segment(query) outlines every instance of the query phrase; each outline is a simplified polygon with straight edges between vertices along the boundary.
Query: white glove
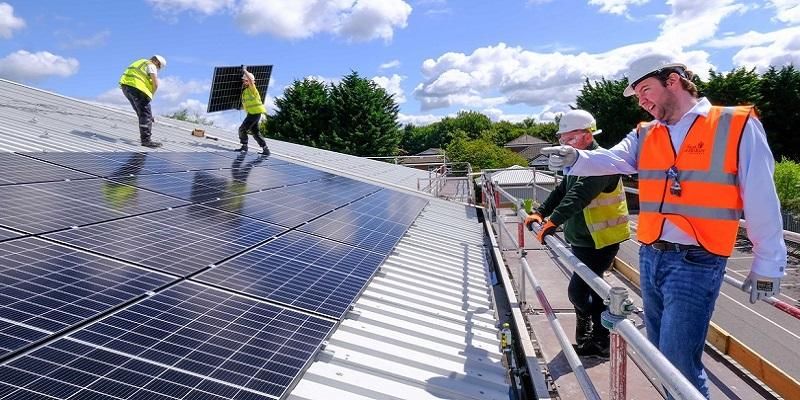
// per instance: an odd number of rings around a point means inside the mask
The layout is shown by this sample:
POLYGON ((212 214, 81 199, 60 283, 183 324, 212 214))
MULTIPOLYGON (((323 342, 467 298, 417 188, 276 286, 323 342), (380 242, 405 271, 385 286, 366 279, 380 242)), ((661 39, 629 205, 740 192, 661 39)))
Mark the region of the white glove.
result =
POLYGON ((780 291, 780 284, 781 278, 771 278, 760 275, 751 271, 743 283, 741 289, 750 292, 750 303, 753 304, 760 299, 778 295, 780 291))
POLYGON ((548 168, 552 171, 560 171, 575 164, 577 160, 578 154, 576 149, 570 146, 556 146, 552 147, 546 147, 541 149, 541 153, 549 156, 548 161, 548 168))

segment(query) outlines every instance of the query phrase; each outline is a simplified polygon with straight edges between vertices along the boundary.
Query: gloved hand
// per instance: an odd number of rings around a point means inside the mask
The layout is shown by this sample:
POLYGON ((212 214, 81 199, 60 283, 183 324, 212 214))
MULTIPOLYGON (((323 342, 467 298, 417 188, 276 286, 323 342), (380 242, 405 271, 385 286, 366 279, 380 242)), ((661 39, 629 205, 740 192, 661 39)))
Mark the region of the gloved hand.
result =
POLYGON ((533 212, 533 213, 527 216, 524 222, 524 225, 530 230, 532 230, 532 223, 535 222, 542 224, 543 220, 542 215, 537 212, 533 212))
POLYGON ((550 235, 555 233, 557 227, 552 221, 548 220, 544 225, 537 235, 537 239, 541 242, 539 243, 545 244, 545 236, 550 235))
POLYGON ((548 168, 552 171, 560 171, 575 164, 578 156, 576 149, 570 146, 556 146, 552 147, 546 147, 541 149, 541 154, 548 155, 548 168))
POLYGON ((742 290, 750 292, 750 303, 753 304, 760 299, 778 295, 780 291, 780 284, 781 278, 774 278, 766 277, 751 271, 742 284, 742 290))

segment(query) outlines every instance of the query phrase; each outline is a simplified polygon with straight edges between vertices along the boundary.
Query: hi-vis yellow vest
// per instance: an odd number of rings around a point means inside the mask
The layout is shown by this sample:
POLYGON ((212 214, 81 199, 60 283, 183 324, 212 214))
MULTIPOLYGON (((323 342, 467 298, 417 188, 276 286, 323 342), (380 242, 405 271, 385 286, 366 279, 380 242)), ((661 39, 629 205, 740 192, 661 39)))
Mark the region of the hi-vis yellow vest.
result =
POLYGON ((245 109, 248 114, 262 114, 267 112, 261 100, 260 94, 254 84, 247 87, 243 90, 242 97, 242 103, 245 109))
POLYGON ((585 222, 597 250, 598 249, 627 240, 630 236, 629 218, 626 200, 621 180, 619 180, 616 189, 608 194, 604 192, 597 196, 583 211, 585 222))
POLYGON ((153 83, 147 71, 147 66, 150 61, 146 59, 140 59, 130 64, 123 74, 119 81, 119 85, 127 85, 138 89, 148 96, 151 100, 153 96, 153 83))

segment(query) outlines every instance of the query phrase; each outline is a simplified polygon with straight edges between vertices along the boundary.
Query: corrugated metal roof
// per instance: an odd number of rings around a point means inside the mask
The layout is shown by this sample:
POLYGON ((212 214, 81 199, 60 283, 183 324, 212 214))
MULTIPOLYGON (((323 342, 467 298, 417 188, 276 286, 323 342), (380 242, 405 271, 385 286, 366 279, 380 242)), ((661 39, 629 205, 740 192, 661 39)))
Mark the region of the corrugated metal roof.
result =
MULTIPOLYGON (((417 178, 427 178, 427 172, 401 166, 269 139, 269 146, 277 157, 427 197, 430 201, 354 306, 353 311, 330 337, 326 350, 308 370, 290 395, 294 399, 428 399, 508 399, 509 386, 505 381, 505 371, 501 365, 495 318, 490 299, 482 229, 476 218, 474 208, 433 198, 416 192, 417 178)), ((47 92, 0 79, 0 151, 143 151, 138 144, 138 123, 133 112, 105 107, 47 92)), ((165 144, 159 151, 212 151, 234 149, 237 134, 214 127, 202 127, 212 136, 233 139, 217 141, 193 137, 188 133, 197 125, 158 117, 153 137, 165 144)))
POLYGON ((492 181, 502 186, 520 186, 532 184, 534 183, 542 185, 551 185, 555 183, 555 179, 552 175, 518 166, 513 166, 503 170, 494 172, 491 176, 492 181))

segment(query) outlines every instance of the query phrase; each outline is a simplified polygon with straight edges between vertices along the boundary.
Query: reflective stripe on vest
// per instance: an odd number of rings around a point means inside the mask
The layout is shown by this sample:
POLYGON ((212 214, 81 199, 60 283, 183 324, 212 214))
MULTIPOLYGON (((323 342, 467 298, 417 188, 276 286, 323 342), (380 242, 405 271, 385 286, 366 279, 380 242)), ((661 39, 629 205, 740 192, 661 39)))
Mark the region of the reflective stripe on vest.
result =
POLYGON ((668 220, 710 252, 728 257, 732 252, 738 228, 738 221, 742 213, 742 202, 738 186, 738 151, 739 141, 745 125, 752 112, 752 107, 711 107, 707 116, 697 116, 676 156, 667 127, 657 122, 639 125, 638 135, 640 212, 638 228, 638 240, 646 244, 659 240, 664 221, 668 220), (672 194, 669 188, 674 181, 666 172, 673 167, 677 169, 678 181, 681 188, 680 194, 672 194))
POLYGON ((621 180, 619 180, 616 189, 609 193, 601 193, 583 210, 584 218, 587 227, 597 249, 621 242, 630 238, 630 228, 628 222, 629 218, 626 200, 621 180))
POLYGON ((127 85, 138 89, 145 94, 148 98, 152 99, 153 95, 153 83, 150 76, 147 72, 147 66, 150 61, 146 59, 141 59, 136 61, 135 61, 127 67, 119 81, 119 85, 127 85))
POLYGON ((245 88, 242 93, 242 103, 245 109, 248 114, 259 114, 266 113, 266 110, 260 98, 260 94, 254 85, 245 88))

